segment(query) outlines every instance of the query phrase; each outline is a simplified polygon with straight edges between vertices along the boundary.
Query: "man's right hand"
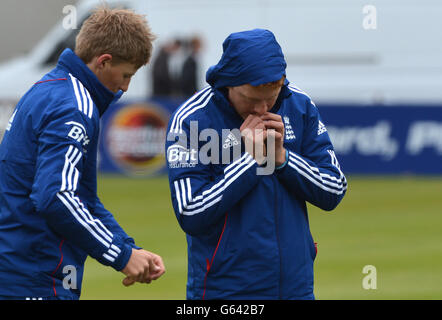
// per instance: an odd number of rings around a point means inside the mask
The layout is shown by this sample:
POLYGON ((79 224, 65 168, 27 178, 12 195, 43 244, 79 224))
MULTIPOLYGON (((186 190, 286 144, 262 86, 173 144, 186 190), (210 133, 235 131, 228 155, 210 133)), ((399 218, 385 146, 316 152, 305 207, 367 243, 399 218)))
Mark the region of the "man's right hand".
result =
POLYGON ((145 283, 149 283, 153 280, 158 279, 161 275, 165 273, 165 268, 161 257, 155 254, 145 250, 141 249, 132 249, 132 253, 130 258, 125 268, 121 272, 127 276, 123 280, 123 285, 128 286, 132 285, 136 282, 145 283))
POLYGON ((265 142, 267 135, 266 131, 266 127, 263 121, 260 117, 256 115, 250 114, 244 121, 240 128, 240 131, 244 141, 245 145, 245 151, 251 154, 258 164, 260 165, 264 163, 266 155, 266 147, 265 142))

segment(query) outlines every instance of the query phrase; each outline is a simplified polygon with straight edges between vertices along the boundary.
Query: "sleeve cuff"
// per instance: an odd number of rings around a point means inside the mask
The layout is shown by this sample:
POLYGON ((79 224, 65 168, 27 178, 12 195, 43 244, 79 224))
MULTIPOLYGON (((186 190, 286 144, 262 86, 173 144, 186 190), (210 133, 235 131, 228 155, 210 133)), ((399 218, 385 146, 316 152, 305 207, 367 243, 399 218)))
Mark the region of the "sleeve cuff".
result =
POLYGON ((121 251, 118 256, 111 264, 112 267, 117 271, 121 271, 127 264, 131 256, 132 252, 132 246, 128 244, 124 244, 121 249, 121 251))
POLYGON ((289 153, 287 149, 286 148, 285 162, 281 165, 276 167, 276 170, 280 170, 286 166, 288 162, 289 157, 289 153))

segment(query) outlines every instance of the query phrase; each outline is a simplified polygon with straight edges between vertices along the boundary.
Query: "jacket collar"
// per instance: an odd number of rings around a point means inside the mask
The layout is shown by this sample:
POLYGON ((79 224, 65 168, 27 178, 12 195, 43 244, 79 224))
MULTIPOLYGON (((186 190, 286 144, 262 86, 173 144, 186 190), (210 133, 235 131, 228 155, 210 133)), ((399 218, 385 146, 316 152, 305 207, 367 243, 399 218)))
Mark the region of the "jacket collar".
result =
POLYGON ((122 92, 115 94, 104 86, 98 79, 97 77, 81 59, 70 49, 65 49, 60 56, 57 66, 67 71, 80 81, 86 88, 89 92, 99 111, 100 117, 105 112, 111 103, 121 98, 122 92))

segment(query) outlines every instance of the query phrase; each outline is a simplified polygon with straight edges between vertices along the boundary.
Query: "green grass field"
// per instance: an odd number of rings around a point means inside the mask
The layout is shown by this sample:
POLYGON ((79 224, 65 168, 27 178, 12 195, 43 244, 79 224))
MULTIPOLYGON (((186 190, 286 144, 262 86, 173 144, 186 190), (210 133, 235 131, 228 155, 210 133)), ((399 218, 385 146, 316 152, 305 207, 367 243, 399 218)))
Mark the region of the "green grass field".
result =
MULTIPOLYGON (((315 294, 318 299, 442 299, 442 178, 396 177, 368 177, 350 176, 348 193, 338 208, 330 214, 310 205, 309 210, 311 230, 318 247, 318 253, 315 264, 315 294), (377 289, 367 290, 362 287, 362 280, 367 275, 362 272, 365 265, 375 266, 377 273, 377 289)), ((82 299, 143 299, 154 300, 185 299, 187 267, 186 241, 172 211, 167 178, 133 179, 109 176, 99 176, 99 195, 106 207, 111 211, 128 234, 135 238, 137 244, 162 256, 168 271, 163 277, 149 285, 136 284, 131 287, 124 287, 121 283, 124 276, 111 268, 103 266, 91 258, 87 259, 82 291, 82 299)))

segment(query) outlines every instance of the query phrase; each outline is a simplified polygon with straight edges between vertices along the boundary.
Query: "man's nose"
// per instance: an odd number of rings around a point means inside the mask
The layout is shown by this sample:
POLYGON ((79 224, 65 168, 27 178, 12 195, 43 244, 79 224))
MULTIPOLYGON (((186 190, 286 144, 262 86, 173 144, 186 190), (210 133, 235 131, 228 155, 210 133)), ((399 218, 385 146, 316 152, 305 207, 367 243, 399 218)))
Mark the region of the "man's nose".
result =
POLYGON ((263 101, 258 103, 254 106, 254 113, 260 116, 264 114, 264 113, 268 111, 268 106, 266 102, 267 101, 263 101))

